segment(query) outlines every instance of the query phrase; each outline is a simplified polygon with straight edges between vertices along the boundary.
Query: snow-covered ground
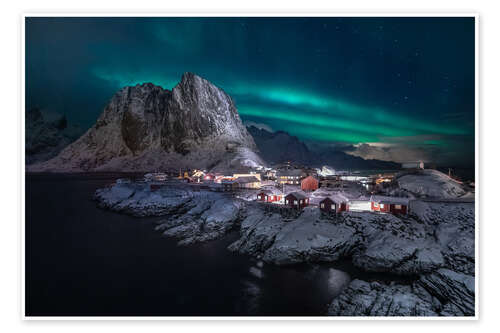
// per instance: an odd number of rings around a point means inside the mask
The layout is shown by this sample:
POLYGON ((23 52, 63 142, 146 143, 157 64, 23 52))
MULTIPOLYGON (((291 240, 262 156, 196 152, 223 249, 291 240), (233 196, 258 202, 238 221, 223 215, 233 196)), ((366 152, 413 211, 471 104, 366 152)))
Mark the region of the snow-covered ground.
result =
POLYGON ((399 188, 404 190, 417 197, 442 198, 457 198, 466 194, 464 187, 460 183, 441 172, 436 170, 427 169, 425 170, 421 170, 413 174, 406 174, 397 178, 397 181, 399 188))

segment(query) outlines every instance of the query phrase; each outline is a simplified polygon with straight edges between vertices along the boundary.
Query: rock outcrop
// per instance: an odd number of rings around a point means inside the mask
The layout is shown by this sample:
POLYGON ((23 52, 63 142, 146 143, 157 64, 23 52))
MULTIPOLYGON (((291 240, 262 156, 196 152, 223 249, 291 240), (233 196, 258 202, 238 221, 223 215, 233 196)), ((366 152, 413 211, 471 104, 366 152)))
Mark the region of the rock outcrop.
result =
POLYGON ((328 309, 328 314, 335 316, 475 316, 475 289, 473 277, 445 269, 440 269, 430 274, 425 275, 416 281, 408 284, 369 282, 356 279, 349 284, 338 297, 333 300, 328 309))
POLYGON ((410 194, 408 195, 424 198, 444 198, 451 199, 460 197, 466 194, 466 192, 462 184, 443 173, 437 170, 429 169, 424 170, 420 170, 407 173, 403 173, 396 178, 397 182, 398 188, 410 194))
POLYGON ((149 83, 123 88, 114 95, 95 124, 78 140, 64 149, 58 156, 46 162, 29 167, 29 171, 77 172, 82 171, 147 171, 159 169, 193 168, 218 169, 260 165, 264 163, 256 153, 255 143, 243 125, 231 97, 219 88, 202 78, 192 73, 184 73, 180 83, 170 91, 149 83))

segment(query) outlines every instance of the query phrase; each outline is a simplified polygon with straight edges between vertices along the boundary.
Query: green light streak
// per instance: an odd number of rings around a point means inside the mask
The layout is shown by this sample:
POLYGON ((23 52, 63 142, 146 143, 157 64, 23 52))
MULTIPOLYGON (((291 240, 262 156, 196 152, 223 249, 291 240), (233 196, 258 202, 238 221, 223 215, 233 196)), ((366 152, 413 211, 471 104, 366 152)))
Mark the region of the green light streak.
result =
POLYGON ((334 142, 358 143, 363 142, 370 142, 379 140, 376 136, 372 136, 364 134, 361 134, 349 131, 348 132, 336 131, 329 130, 324 128, 320 128, 312 126, 301 126, 297 124, 292 125, 286 125, 287 130, 297 136, 317 141, 334 142))
POLYGON ((230 89, 229 92, 233 94, 256 96, 263 100, 303 108, 304 110, 313 109, 315 113, 323 113, 331 116, 338 116, 347 117, 359 120, 366 119, 373 123, 393 124, 395 126, 401 128, 405 128, 409 131, 418 131, 421 133, 433 133, 457 135, 467 134, 466 130, 457 127, 437 125, 431 122, 404 116, 394 112, 390 112, 385 109, 378 107, 370 107, 362 106, 347 102, 342 100, 325 97, 315 94, 287 88, 273 87, 238 86, 236 89, 230 89))
POLYGON ((398 128, 373 124, 347 120, 343 118, 330 116, 329 118, 321 115, 309 114, 305 111, 301 112, 292 112, 269 108, 256 108, 244 105, 238 108, 240 114, 245 115, 263 118, 269 118, 287 121, 305 125, 310 125, 318 127, 322 127, 327 129, 334 130, 338 129, 383 136, 399 136, 416 135, 420 133, 414 131, 402 130, 398 128))

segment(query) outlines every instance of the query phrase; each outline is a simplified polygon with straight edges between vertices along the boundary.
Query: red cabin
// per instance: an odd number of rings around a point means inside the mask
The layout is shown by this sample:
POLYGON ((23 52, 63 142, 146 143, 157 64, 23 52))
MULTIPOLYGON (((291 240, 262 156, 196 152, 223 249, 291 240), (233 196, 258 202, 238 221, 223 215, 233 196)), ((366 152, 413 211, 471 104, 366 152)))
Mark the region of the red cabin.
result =
POLYGON ((276 202, 281 200, 283 195, 278 189, 274 190, 266 189, 261 191, 257 194, 257 200, 265 202, 276 202))
POLYGON ((396 214, 408 214, 409 199, 405 198, 385 196, 377 196, 373 195, 370 200, 371 204, 371 210, 376 212, 380 212, 396 214))
POLYGON ((330 196, 323 199, 319 204, 320 210, 321 210, 328 213, 338 213, 344 211, 348 211, 348 199, 342 195, 340 194, 335 194, 330 196))
POLYGON ((298 209, 301 209, 309 205, 309 199, 304 193, 298 192, 292 192, 285 196, 285 204, 290 207, 298 209))
POLYGON ((318 189, 319 185, 319 181, 315 178, 312 176, 308 176, 301 181, 301 189, 304 191, 314 191, 318 189))

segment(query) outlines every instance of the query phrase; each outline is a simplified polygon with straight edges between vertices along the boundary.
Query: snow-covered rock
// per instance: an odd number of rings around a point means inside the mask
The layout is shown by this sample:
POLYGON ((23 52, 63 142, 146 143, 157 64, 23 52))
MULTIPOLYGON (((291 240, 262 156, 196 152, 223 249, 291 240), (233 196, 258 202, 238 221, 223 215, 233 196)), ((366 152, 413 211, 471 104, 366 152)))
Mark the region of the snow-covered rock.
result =
POLYGON ((412 212, 415 216, 432 230, 432 235, 435 242, 439 245, 447 267, 455 271, 473 275, 475 270, 475 207, 474 203, 466 203, 418 201, 413 201, 411 205, 412 212))
POLYGON ((461 184, 447 175, 439 171, 430 169, 420 170, 413 173, 405 174, 397 178, 397 183, 400 189, 405 190, 418 197, 441 198, 457 198, 463 196, 466 192, 461 184))
POLYGON ((425 275, 410 283, 404 284, 393 282, 389 284, 377 282, 368 282, 357 279, 352 281, 337 298, 333 300, 328 309, 328 314, 335 316, 475 316, 475 300, 474 277, 444 269, 440 269, 430 274, 425 275))
POLYGON ((411 285, 389 285, 377 282, 366 282, 355 278, 349 285, 338 297, 333 300, 328 309, 328 314, 332 316, 437 316, 436 308, 432 302, 432 296, 428 295, 422 296, 422 291, 415 293, 411 285))
POLYGON ((416 283, 421 286, 431 294, 443 303, 450 303, 444 310, 443 315, 461 315, 470 316, 475 314, 475 280, 473 276, 458 273, 448 269, 439 269, 431 274, 423 276, 416 283))
POLYGON ((320 220, 320 213, 318 208, 308 207, 304 211, 298 218, 290 222, 285 223, 275 237, 273 245, 266 251, 263 257, 264 261, 272 262, 276 264, 290 264, 304 262, 330 262, 335 261, 350 255, 359 243, 359 237, 355 234, 356 230, 348 226, 332 224, 328 221, 320 220))
POLYGON ((240 231, 240 239, 229 246, 229 250, 236 251, 257 256, 262 255, 273 243, 277 234, 283 226, 282 217, 278 214, 266 214, 260 209, 254 207, 247 211, 247 217, 241 222, 240 231))

